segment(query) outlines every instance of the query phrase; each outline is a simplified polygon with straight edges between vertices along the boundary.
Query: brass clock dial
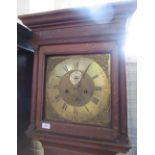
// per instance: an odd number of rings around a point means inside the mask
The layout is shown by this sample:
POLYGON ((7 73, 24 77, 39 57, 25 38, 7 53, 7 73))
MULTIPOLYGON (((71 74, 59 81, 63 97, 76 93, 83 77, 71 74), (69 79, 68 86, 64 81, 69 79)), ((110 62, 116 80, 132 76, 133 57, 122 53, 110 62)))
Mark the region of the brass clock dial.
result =
POLYGON ((94 55, 89 55, 81 56, 83 55, 71 56, 54 56, 48 57, 47 62, 46 78, 45 97, 45 118, 48 120, 63 121, 67 121, 77 123, 87 124, 102 125, 106 125, 110 123, 110 54, 96 54, 94 55))

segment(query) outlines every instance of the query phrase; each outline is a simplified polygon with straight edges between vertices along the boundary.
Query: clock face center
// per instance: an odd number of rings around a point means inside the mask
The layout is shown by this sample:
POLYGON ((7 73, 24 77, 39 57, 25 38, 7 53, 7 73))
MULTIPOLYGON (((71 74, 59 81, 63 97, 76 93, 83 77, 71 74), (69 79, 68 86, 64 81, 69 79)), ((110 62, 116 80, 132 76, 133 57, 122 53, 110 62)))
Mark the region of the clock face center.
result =
POLYGON ((94 83, 92 79, 88 74, 84 74, 84 77, 82 71, 75 70, 67 73, 63 76, 61 82, 60 81, 60 86, 59 88, 60 94, 62 98, 66 103, 71 105, 74 106, 80 106, 84 105, 88 102, 89 102, 93 94, 94 90, 94 83))

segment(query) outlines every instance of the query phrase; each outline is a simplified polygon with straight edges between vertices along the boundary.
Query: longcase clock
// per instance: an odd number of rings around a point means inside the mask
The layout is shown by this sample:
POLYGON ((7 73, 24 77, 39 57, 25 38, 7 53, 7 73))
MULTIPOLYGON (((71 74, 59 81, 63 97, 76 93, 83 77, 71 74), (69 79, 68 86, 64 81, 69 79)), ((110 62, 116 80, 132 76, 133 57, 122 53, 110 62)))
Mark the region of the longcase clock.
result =
POLYGON ((32 43, 35 50, 34 59, 33 75, 31 117, 31 123, 26 133, 33 139, 40 141, 43 146, 45 155, 55 155, 59 154, 66 155, 113 155, 119 152, 127 152, 130 147, 127 132, 127 117, 126 96, 125 65, 123 51, 122 49, 125 36, 125 27, 126 21, 134 11, 136 7, 135 3, 114 3, 102 6, 97 8, 97 13, 91 11, 90 8, 72 9, 36 14, 28 15, 20 17, 24 23, 32 29, 34 33, 32 43))

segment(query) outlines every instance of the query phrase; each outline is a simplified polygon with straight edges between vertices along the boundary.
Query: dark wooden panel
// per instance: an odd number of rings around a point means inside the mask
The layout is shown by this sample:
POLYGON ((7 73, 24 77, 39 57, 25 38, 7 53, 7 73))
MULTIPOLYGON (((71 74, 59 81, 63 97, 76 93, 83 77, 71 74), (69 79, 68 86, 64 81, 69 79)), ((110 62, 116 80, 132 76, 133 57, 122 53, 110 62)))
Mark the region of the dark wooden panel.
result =
POLYGON ((26 50, 28 52, 33 52, 34 51, 30 43, 30 39, 32 38, 32 31, 24 26, 18 23, 17 26, 17 47, 20 49, 26 50))
POLYGON ((112 152, 105 151, 101 152, 97 152, 91 151, 88 149, 87 151, 83 151, 82 149, 80 150, 79 148, 79 151, 75 151, 75 150, 74 146, 72 149, 68 149, 55 147, 45 147, 45 150, 44 151, 46 155, 113 155, 116 153, 112 152))
POLYGON ((27 130, 28 126, 30 123, 30 109, 31 105, 30 104, 31 98, 31 94, 32 76, 32 70, 33 58, 33 54, 24 50, 20 49, 17 54, 17 133, 18 151, 18 155, 26 155, 26 153, 28 150, 29 145, 31 140, 27 138, 24 132, 27 130))

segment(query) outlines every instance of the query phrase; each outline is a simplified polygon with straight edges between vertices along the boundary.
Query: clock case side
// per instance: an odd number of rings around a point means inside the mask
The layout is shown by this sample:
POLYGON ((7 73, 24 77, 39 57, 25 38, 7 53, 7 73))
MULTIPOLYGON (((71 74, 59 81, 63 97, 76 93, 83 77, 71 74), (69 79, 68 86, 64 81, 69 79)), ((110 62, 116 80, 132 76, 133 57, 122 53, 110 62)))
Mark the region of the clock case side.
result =
POLYGON ((35 60, 34 64, 32 94, 31 122, 29 129, 27 132, 29 136, 35 139, 41 140, 46 146, 50 144, 48 143, 58 146, 58 143, 62 142, 63 147, 76 146, 77 150, 79 146, 85 149, 90 147, 94 150, 102 151, 105 150, 110 150, 113 152, 126 152, 130 148, 129 145, 127 133, 127 117, 126 94, 125 68, 124 57, 122 54, 122 46, 124 41, 125 35, 125 25, 127 18, 129 18, 136 9, 136 4, 132 2, 128 3, 109 4, 114 10, 114 15, 112 19, 108 23, 104 23, 105 17, 101 18, 99 23, 94 22, 89 16, 84 13, 88 9, 73 9, 50 12, 45 13, 22 16, 19 17, 24 23, 32 29, 34 33, 33 35, 32 44, 36 51, 34 58, 35 60), (77 140, 77 143, 74 143, 74 139, 66 137, 59 137, 59 138, 55 135, 52 136, 53 141, 49 138, 48 131, 46 135, 43 135, 36 131, 36 122, 37 112, 36 108, 37 98, 37 89, 38 77, 37 77, 39 61, 39 52, 41 47, 47 45, 75 44, 84 43, 91 43, 93 42, 114 42, 118 44, 120 57, 119 64, 119 80, 118 84, 120 89, 119 90, 119 111, 120 109, 119 118, 119 130, 120 134, 117 140, 112 143, 105 141, 99 144, 89 141, 85 145, 82 140, 77 140), (70 142, 70 143, 67 142, 67 138, 70 142))

